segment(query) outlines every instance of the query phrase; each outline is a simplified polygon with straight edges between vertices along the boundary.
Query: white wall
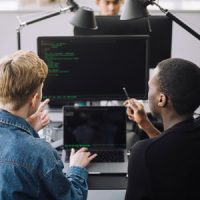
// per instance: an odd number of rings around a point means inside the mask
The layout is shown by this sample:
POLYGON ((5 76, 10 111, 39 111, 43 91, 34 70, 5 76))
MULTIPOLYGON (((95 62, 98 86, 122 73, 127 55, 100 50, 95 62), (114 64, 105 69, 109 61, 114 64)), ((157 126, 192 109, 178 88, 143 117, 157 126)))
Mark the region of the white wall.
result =
MULTIPOLYGON (((52 35, 60 36, 73 35, 73 26, 69 24, 69 20, 72 14, 71 13, 67 13, 39 22, 35 23, 23 28, 22 32, 21 30, 22 49, 24 49, 36 51, 36 40, 38 36, 54 36, 52 35)), ((200 41, 191 35, 181 27, 174 23, 173 26, 172 54, 172 57, 179 57, 187 59, 195 63, 200 66, 200 41)), ((17 46, 16 29, 18 23, 16 19, 16 15, 25 15, 29 13, 29 12, 6 11, 0 11, 0 25, 1 29, 0 46, 0 57, 4 55, 9 54, 16 50, 17 50, 17 46)), ((190 11, 192 12, 174 12, 175 15, 181 19, 188 25, 195 29, 200 34, 200 28, 199 24, 200 20, 200 12, 190 11)), ((160 14, 162 13, 154 11, 152 14, 160 14)))
MULTIPOLYGON (((200 67, 200 40, 199 40, 193 36, 181 27, 175 23, 173 23, 173 27, 172 44, 172 57, 180 57, 186 59, 187 59, 195 63, 200 67)), ((200 34, 200 12, 183 13, 179 12, 181 13, 175 13, 176 17, 178 17, 186 24, 192 28, 198 33, 200 34)))

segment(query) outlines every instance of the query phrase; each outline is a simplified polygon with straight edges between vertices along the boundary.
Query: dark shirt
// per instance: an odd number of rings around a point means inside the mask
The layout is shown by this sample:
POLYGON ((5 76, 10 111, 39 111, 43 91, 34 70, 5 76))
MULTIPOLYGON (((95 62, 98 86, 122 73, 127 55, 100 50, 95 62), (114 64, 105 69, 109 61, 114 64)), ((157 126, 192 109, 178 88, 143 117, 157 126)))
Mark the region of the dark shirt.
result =
POLYGON ((200 119, 190 119, 179 123, 165 131, 160 135, 152 139, 146 139, 135 144, 132 149, 129 161, 128 174, 128 185, 125 200, 175 200, 179 199, 184 200, 200 199, 200 189, 199 191, 200 183, 200 119))

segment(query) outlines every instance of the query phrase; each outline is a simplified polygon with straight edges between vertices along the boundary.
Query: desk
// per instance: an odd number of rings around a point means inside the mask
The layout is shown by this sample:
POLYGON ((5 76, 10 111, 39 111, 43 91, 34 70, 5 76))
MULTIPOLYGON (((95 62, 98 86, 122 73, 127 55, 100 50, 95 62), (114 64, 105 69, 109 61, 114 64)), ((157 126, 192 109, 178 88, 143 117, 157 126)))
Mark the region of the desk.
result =
POLYGON ((116 191, 110 190, 89 190, 88 195, 88 196, 87 200, 124 200, 125 198, 125 190, 114 190, 116 191))
POLYGON ((124 175, 89 175, 88 180, 89 191, 90 190, 125 190, 127 185, 127 177, 124 175))
POLYGON ((127 183, 127 177, 124 175, 89 175, 88 182, 89 189, 88 196, 88 200, 112 200, 123 200, 125 196, 126 189, 127 183))

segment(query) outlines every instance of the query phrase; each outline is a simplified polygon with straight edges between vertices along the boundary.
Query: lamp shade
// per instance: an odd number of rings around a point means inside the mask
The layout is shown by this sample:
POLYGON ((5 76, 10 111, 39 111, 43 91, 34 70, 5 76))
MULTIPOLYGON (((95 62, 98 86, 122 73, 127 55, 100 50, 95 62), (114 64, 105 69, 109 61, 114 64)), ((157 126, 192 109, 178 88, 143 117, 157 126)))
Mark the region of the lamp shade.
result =
POLYGON ((147 9, 146 10, 147 4, 148 3, 144 1, 146 0, 126 0, 124 6, 120 19, 123 20, 134 19, 146 17, 150 14, 149 13, 147 9))
POLYGON ((93 29, 97 29, 97 26, 95 17, 92 9, 87 7, 81 7, 73 14, 75 15, 71 18, 70 23, 75 26, 82 28, 93 29))

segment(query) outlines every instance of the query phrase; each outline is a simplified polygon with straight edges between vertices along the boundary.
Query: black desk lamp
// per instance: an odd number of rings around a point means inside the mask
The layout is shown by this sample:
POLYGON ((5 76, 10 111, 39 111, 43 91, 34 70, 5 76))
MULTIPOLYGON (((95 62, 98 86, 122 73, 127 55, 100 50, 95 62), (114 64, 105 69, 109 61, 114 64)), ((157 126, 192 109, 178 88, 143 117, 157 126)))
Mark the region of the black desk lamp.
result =
POLYGON ((200 40, 200 35, 188 26, 175 16, 166 9, 163 9, 160 5, 155 2, 155 0, 126 0, 125 3, 123 11, 120 19, 122 20, 135 19, 139 18, 146 17, 149 15, 148 11, 146 7, 149 5, 155 5, 167 16, 178 24, 183 28, 186 30, 195 37, 200 40))
POLYGON ((68 0, 66 1, 67 7, 63 8, 62 8, 58 11, 54 11, 49 14, 43 16, 26 22, 21 22, 21 21, 18 15, 17 18, 19 22, 19 25, 16 30, 17 32, 17 40, 18 50, 22 49, 21 48, 21 36, 20 32, 25 26, 50 18, 64 13, 69 10, 70 11, 75 13, 73 17, 70 21, 71 24, 78 27, 90 29, 95 29, 97 28, 96 21, 94 15, 93 10, 87 7, 79 7, 77 3, 74 2, 74 0, 68 0))

